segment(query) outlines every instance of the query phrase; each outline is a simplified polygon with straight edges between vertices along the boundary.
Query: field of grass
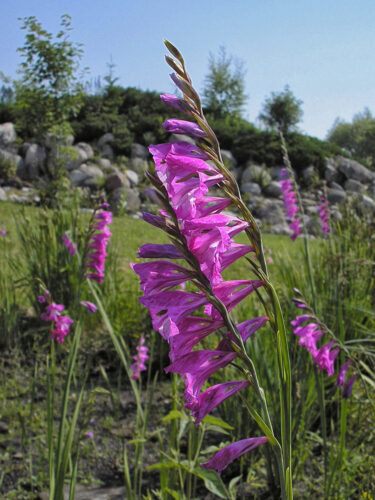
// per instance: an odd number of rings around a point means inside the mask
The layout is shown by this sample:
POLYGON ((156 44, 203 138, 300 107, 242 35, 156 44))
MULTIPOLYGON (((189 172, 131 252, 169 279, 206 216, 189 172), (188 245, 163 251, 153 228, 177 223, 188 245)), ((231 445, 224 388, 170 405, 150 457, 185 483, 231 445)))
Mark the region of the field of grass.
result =
MULTIPOLYGON (((183 405, 183 383, 179 377, 166 375, 163 370, 169 363, 167 346, 153 330, 148 313, 138 302, 139 292, 138 277, 129 269, 129 262, 139 262, 136 251, 144 243, 168 243, 166 234, 143 221, 125 215, 114 217, 104 284, 94 288, 105 314, 78 315, 82 336, 73 370, 66 416, 66 429, 72 428, 72 443, 67 459, 65 478, 84 484, 125 486, 128 498, 197 499, 206 498, 208 488, 214 498, 278 498, 270 476, 269 456, 260 449, 232 464, 222 475, 223 482, 214 475, 205 475, 199 464, 224 443, 259 433, 257 426, 249 418, 241 399, 230 398, 213 413, 213 417, 195 427, 183 405), (143 335, 150 350, 149 369, 139 384, 133 385, 127 372, 138 341, 143 335)), ((330 240, 319 239, 309 242, 316 296, 316 313, 354 356, 361 373, 350 398, 344 400, 334 384, 335 378, 318 373, 305 349, 299 345, 288 324, 298 313, 292 303, 293 287, 300 289, 310 304, 312 297, 302 238, 293 243, 287 236, 264 235, 263 242, 269 262, 269 274, 279 295, 286 323, 293 378, 293 457, 295 498, 373 498, 375 490, 374 471, 375 440, 373 391, 375 386, 374 370, 375 348, 375 245, 369 245, 372 229, 353 216, 338 228, 330 240)), ((77 291, 84 300, 93 300, 92 290, 86 283, 78 287, 76 262, 61 245, 61 235, 68 231, 80 247, 90 216, 75 210, 57 212, 0 202, 0 227, 5 226, 7 233, 0 242, 0 497, 7 499, 37 499, 40 491, 48 490, 50 481, 48 447, 56 447, 58 422, 64 399, 64 385, 75 344, 73 335, 52 352, 48 325, 39 318, 43 307, 36 300, 41 281, 49 289, 55 302, 64 304, 71 315, 75 311, 77 291)), ((274 352, 277 347, 268 327, 263 327, 248 344, 249 355, 255 360, 273 418, 280 412, 274 352)), ((234 319, 238 322, 263 314, 258 300, 251 298, 234 310, 234 319)), ((255 279, 248 262, 237 261, 226 271, 225 279, 255 279)), ((230 376, 232 368, 228 367, 211 378, 217 383, 230 376)), ((215 348, 220 337, 214 334, 204 341, 205 348, 215 348)), ((252 405, 255 401, 250 389, 243 393, 252 405)), ((237 241, 246 242, 242 234, 237 241)))

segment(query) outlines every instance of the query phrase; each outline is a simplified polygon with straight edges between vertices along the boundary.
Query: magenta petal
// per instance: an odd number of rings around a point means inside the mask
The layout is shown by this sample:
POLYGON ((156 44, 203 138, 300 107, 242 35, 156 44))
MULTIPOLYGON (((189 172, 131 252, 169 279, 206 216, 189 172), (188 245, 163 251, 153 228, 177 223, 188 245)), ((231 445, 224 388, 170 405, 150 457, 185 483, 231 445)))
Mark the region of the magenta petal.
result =
MULTIPOLYGON (((190 408, 192 411, 192 416, 196 418, 195 425, 199 424, 203 418, 222 402, 240 390, 249 385, 249 381, 243 380, 241 381, 232 381, 212 386, 200 394, 198 403, 194 409, 190 408)), ((188 403, 184 406, 193 406, 188 403)))
MULTIPOLYGON (((229 311, 230 311, 245 298, 256 289, 264 285, 264 282, 259 280, 236 280, 232 281, 226 281, 213 286, 214 293, 224 304, 229 311)), ((205 308, 205 313, 215 319, 220 315, 210 303, 205 308)))
POLYGON ((139 248, 138 257, 143 258, 159 258, 180 259, 184 259, 183 255, 171 244, 146 244, 139 248))
POLYGON ((96 312, 97 308, 97 306, 91 302, 87 301, 80 301, 80 304, 86 308, 88 313, 91 314, 96 312))
POLYGON ((176 326, 172 334, 171 330, 167 339, 170 344, 171 349, 170 354, 170 358, 172 362, 190 352, 195 346, 197 344, 207 336, 223 326, 225 325, 222 319, 214 321, 210 318, 194 317, 187 317, 176 326))
POLYGON ((226 252, 222 254, 222 270, 226 269, 230 265, 236 260, 250 252, 254 252, 254 248, 252 246, 234 243, 232 242, 230 246, 226 252))
POLYGON ((162 292, 148 296, 143 296, 138 300, 150 311, 154 328, 158 331, 163 324, 166 318, 168 317, 175 323, 177 323, 199 308, 203 305, 207 304, 207 298, 204 296, 199 294, 189 293, 177 290, 175 291, 162 292))
POLYGON ((262 444, 268 441, 267 437, 263 436, 258 438, 250 438, 238 441, 227 446, 223 448, 213 456, 210 460, 205 463, 201 464, 202 467, 209 469, 214 469, 220 474, 232 461, 262 444))
POLYGON ((196 123, 183 120, 173 119, 169 119, 162 124, 163 128, 166 132, 178 134, 185 134, 189 135, 193 137, 202 138, 206 137, 206 134, 196 123))
POLYGON ((171 289, 189 280, 193 277, 193 273, 187 269, 174 263, 167 261, 156 261, 138 264, 129 264, 133 271, 140 276, 141 288, 147 296, 148 295, 165 290, 166 291, 171 289))
POLYGON ((347 371, 351 363, 350 359, 343 364, 343 365, 340 370, 337 378, 335 382, 335 385, 337 385, 340 387, 344 386, 347 371))
POLYGON ((323 332, 319 330, 318 324, 311 323, 304 326, 295 327, 293 331, 295 335, 300 337, 298 344, 305 347, 310 352, 313 357, 319 352, 316 345, 319 339, 323 336, 323 332))
POLYGON ((335 359, 339 353, 339 349, 331 350, 335 342, 331 341, 320 348, 316 355, 314 357, 314 363, 318 364, 318 369, 327 371, 328 376, 332 376, 334 373, 334 363, 335 359))
POLYGON ((183 113, 189 114, 189 111, 190 107, 188 103, 174 95, 168 94, 161 94, 160 97, 163 102, 164 103, 173 108, 183 113))
POLYGON ((196 404, 199 399, 199 394, 202 386, 209 377, 219 369, 224 367, 237 357, 237 353, 231 352, 212 350, 201 350, 192 352, 178 359, 165 369, 165 373, 178 373, 185 376, 185 384, 186 388, 184 394, 186 400, 188 404, 196 404))
POLYGON ((293 327, 298 327, 302 325, 304 323, 312 319, 313 318, 309 315, 300 315, 302 316, 297 316, 295 319, 290 322, 293 327))
POLYGON ((355 381, 358 375, 356 374, 354 374, 346 383, 344 387, 343 392, 342 394, 343 398, 349 398, 351 394, 353 387, 355 381))
POLYGON ((255 332, 265 324, 269 319, 266 315, 261 317, 257 317, 244 322, 238 325, 237 326, 238 329, 244 342, 255 332))

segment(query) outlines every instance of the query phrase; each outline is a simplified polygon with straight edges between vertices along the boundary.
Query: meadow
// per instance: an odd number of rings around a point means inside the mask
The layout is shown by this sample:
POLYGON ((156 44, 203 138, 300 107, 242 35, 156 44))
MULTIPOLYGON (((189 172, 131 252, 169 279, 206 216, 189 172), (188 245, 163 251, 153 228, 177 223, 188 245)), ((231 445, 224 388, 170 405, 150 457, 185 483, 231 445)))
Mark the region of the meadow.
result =
MULTIPOLYGON (((196 426, 184 406, 182 378, 175 374, 166 374, 164 370, 169 363, 167 345, 153 329, 148 311, 139 302, 139 280, 128 264, 145 261, 137 257, 138 248, 146 243, 161 244, 169 242, 166 234, 143 221, 126 215, 113 217, 104 282, 100 284, 80 279, 79 253, 84 248, 91 217, 72 198, 66 206, 57 210, 4 203, 0 204, 0 225, 6 227, 6 234, 0 237, 0 496, 7 499, 36 499, 53 484, 57 491, 65 484, 73 499, 75 485, 123 486, 126 498, 140 499, 281 498, 269 449, 260 447, 230 464, 220 477, 199 465, 224 445, 246 436, 256 435, 257 424, 248 417, 245 400, 255 404, 254 394, 247 387, 242 396, 227 399, 196 426), (56 304, 63 304, 76 323, 62 344, 50 339, 50 325, 40 318, 45 306, 37 300, 46 288, 56 304), (149 349, 147 369, 138 380, 132 380, 130 366, 141 336, 149 349), (65 234, 78 246, 78 255, 71 255, 61 241, 65 234), (82 299, 94 302, 99 309, 92 315, 77 304, 82 299)), ((308 352, 299 345, 290 325, 297 313, 291 299, 299 288, 309 305, 313 302, 302 237, 293 242, 287 236, 263 235, 269 274, 277 291, 287 327, 287 338, 292 370, 292 461, 295 498, 373 498, 375 490, 374 473, 375 438, 373 401, 375 341, 375 246, 372 227, 353 205, 347 205, 329 237, 308 241, 315 292, 314 313, 339 339, 353 358, 359 375, 350 398, 345 398, 334 383, 336 378, 317 371, 308 352)), ((277 425, 280 408, 274 338, 266 324, 247 343, 248 355, 257 362, 258 375, 264 388, 276 435, 281 432, 277 425)), ((237 323, 262 314, 260 301, 251 295, 232 312, 237 323)), ((225 279, 243 279, 253 274, 249 262, 240 258, 224 272, 225 279)), ((229 379, 234 368, 230 365, 211 376, 216 383, 229 379)), ((221 336, 215 332, 201 342, 212 350, 221 336)), ((235 241, 246 243, 241 234, 235 241)))

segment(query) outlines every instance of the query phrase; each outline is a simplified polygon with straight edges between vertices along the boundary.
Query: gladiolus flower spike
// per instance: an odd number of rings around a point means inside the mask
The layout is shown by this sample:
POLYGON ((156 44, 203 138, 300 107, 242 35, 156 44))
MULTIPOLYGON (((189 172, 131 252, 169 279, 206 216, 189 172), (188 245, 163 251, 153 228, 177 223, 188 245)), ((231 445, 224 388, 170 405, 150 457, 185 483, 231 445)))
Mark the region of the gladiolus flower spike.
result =
MULTIPOLYGON (((45 311, 41 315, 41 319, 47 322, 52 322, 51 337, 53 339, 60 343, 63 343, 67 334, 69 333, 70 327, 73 323, 73 321, 70 317, 61 315, 62 311, 65 309, 64 305, 53 303, 55 302, 50 302, 46 307, 45 311)), ((50 300, 49 293, 46 289, 43 295, 38 296, 38 303, 45 303, 50 300)))
POLYGON ((293 183, 289 176, 288 170, 286 168, 282 168, 280 176, 280 181, 284 204, 286 210, 286 214, 289 220, 289 226, 292 231, 291 239, 294 241, 301 232, 301 219, 296 216, 299 210, 296 193, 295 194, 293 183))
MULTIPOLYGON (((340 346, 332 339, 332 335, 328 328, 317 319, 313 314, 312 310, 306 303, 300 291, 299 298, 292 299, 296 307, 310 311, 312 314, 304 314, 295 318, 291 322, 294 334, 299 337, 298 344, 305 347, 311 355, 314 363, 319 370, 326 371, 328 376, 333 376, 335 372, 334 364, 336 359, 340 352, 340 346), (322 339, 329 337, 330 341, 318 347, 318 342, 322 339)), ((355 374, 349 381, 345 383, 347 372, 351 364, 351 360, 347 360, 340 369, 337 377, 335 383, 339 388, 342 388, 342 397, 349 397, 351 393, 353 385, 357 375, 355 374)))
POLYGON ((318 206, 319 214, 321 222, 321 230, 326 234, 330 234, 329 217, 328 199, 322 197, 320 200, 322 204, 318 206))
POLYGON ((145 364, 149 356, 147 355, 148 351, 148 347, 144 346, 145 340, 142 336, 136 349, 138 353, 132 358, 136 361, 129 368, 133 371, 131 378, 135 380, 139 379, 140 375, 140 372, 148 370, 145 364))
POLYGON ((107 254, 106 249, 110 238, 112 234, 109 229, 109 225, 112 221, 112 212, 103 210, 103 209, 108 207, 108 203, 102 203, 101 210, 94 215, 94 219, 95 223, 92 228, 93 232, 88 247, 91 251, 86 257, 85 267, 90 271, 85 276, 89 279, 96 281, 102 284, 104 276, 105 261, 107 254))
MULTIPOLYGON (((169 343, 171 364, 166 368, 166 372, 180 373, 185 382, 185 405, 196 419, 196 425, 223 401, 251 385, 259 396, 262 392, 255 375, 253 362, 249 359, 244 343, 270 319, 262 315, 235 326, 229 312, 253 292, 269 286, 262 277, 268 276, 259 229, 255 220, 241 199, 237 183, 222 162, 216 137, 205 120, 199 100, 181 61, 170 63, 167 57, 168 64, 179 68, 178 85, 183 94, 183 99, 164 94, 161 99, 175 109, 185 110, 190 117, 197 118, 198 123, 169 119, 162 127, 168 132, 189 135, 199 142, 197 146, 183 141, 149 146, 155 165, 155 173, 148 172, 147 176, 154 187, 146 194, 160 207, 157 215, 145 213, 142 219, 169 234, 171 244, 162 245, 146 244, 139 249, 139 257, 154 260, 130 265, 140 279, 143 296, 139 300, 149 310, 154 328, 169 343), (255 253, 254 268, 257 279, 224 281, 222 273, 232 262, 251 253, 255 253), (206 388, 206 382, 216 372, 234 363, 245 363, 248 369, 239 372, 248 379, 228 381, 206 388), (200 350, 196 348, 202 340, 219 329, 223 337, 216 349, 200 350), (251 245, 237 244, 232 238, 245 230, 251 241, 251 245), (237 207, 242 218, 223 211, 232 204, 237 207), (211 194, 210 189, 220 187, 226 197, 211 194), (187 281, 196 286, 195 291, 184 291, 187 281), (171 262, 170 259, 185 260, 184 264, 171 262)), ((242 440, 223 449, 203 466, 221 472, 231 461, 268 440, 272 444, 278 443, 270 430, 267 436, 242 440)), ((277 320, 273 318, 271 326, 278 332, 277 320)), ((290 471, 290 458, 286 454, 286 460, 290 471)))

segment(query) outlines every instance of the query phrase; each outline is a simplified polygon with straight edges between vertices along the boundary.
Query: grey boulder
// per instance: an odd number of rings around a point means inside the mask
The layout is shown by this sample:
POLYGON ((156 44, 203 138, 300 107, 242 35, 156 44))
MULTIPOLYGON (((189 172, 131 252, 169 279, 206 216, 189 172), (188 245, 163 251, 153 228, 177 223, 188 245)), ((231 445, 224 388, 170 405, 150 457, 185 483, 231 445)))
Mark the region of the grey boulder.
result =
POLYGON ((4 145, 5 146, 12 145, 16 139, 17 137, 14 124, 10 122, 5 122, 7 123, 0 124, 0 144, 4 145))
POLYGON ((341 156, 338 156, 336 159, 338 166, 339 171, 343 173, 347 179, 352 179, 356 180, 360 182, 369 183, 375 180, 375 173, 371 171, 367 168, 358 162, 341 156))

